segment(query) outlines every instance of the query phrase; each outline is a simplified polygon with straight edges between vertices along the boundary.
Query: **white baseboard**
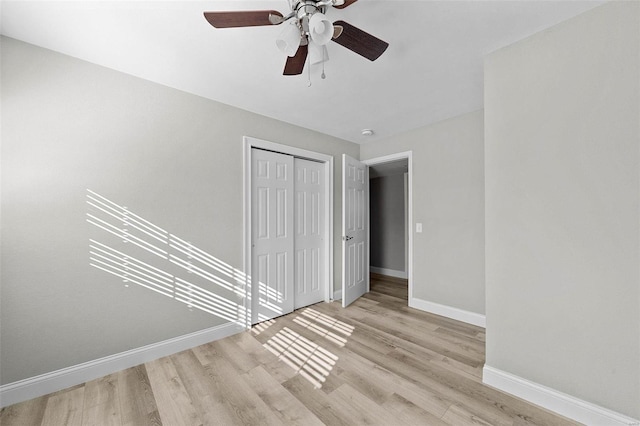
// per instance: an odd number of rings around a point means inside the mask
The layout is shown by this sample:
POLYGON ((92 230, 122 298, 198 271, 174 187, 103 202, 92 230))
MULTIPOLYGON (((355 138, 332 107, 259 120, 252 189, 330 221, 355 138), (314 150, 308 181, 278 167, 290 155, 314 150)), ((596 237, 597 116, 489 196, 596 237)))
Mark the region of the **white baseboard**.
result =
POLYGON ((241 332, 245 329, 242 325, 235 323, 228 323, 142 347, 105 357, 30 378, 0 386, 0 408, 48 394, 95 379, 166 356, 241 332))
POLYGON ((640 421, 566 394, 489 366, 485 365, 483 369, 483 383, 497 389, 516 396, 537 405, 584 424, 593 425, 622 426, 640 425, 640 421))
POLYGON ((412 297, 409 300, 408 306, 413 308, 418 309, 435 314, 485 328, 486 326, 486 319, 485 315, 480 314, 428 301, 412 297))
POLYGON ((404 271, 395 270, 391 269, 370 266, 370 272, 374 273, 402 279, 407 279, 407 273, 404 271))

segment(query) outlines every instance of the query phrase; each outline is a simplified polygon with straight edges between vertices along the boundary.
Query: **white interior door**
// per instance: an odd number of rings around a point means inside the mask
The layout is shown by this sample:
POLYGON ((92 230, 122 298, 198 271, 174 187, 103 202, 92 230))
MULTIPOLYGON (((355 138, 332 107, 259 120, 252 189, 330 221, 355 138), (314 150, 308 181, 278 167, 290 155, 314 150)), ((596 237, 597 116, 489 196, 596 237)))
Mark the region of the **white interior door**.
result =
POLYGON ((342 190, 343 198, 342 208, 343 224, 343 243, 342 247, 343 281, 342 306, 346 307, 369 290, 369 258, 368 235, 368 221, 369 217, 368 206, 368 170, 366 165, 343 153, 343 174, 342 178, 343 184, 342 190))
POLYGON ((252 323, 261 322, 291 312, 294 305, 293 283, 294 275, 294 230, 293 209, 294 187, 294 162, 292 156, 252 148, 252 267, 252 292, 258 299, 257 307, 253 303, 252 316, 252 323))
POLYGON ((325 197, 324 176, 324 164, 304 159, 294 158, 295 180, 294 235, 295 265, 294 269, 295 281, 295 293, 294 308, 296 309, 316 303, 324 300, 324 244, 324 201, 325 197))

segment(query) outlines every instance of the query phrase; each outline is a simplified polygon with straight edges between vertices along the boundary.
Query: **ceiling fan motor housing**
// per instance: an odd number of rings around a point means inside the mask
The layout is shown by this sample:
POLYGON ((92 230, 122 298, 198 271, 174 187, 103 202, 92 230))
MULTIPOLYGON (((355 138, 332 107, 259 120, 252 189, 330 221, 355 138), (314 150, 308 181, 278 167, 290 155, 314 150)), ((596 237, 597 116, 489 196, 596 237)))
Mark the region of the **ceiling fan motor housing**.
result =
MULTIPOLYGON (((313 32, 314 28, 311 28, 310 24, 313 16, 319 13, 323 18, 326 11, 326 5, 322 4, 322 2, 318 2, 311 0, 303 0, 305 1, 300 1, 295 4, 293 9, 300 29, 302 38, 317 38, 313 32)), ((322 26, 327 25, 333 25, 325 18, 320 24, 322 26)), ((324 30, 328 32, 328 30, 323 27, 319 30, 324 30)), ((319 21, 315 18, 314 21, 319 21)), ((318 25, 317 22, 314 24, 318 25)))

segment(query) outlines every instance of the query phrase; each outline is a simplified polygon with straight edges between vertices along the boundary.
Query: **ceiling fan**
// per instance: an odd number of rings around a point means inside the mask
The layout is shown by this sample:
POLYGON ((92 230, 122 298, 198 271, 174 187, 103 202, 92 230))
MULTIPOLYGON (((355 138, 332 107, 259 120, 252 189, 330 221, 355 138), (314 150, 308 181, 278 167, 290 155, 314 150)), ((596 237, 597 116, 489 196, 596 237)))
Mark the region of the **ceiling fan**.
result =
POLYGON ((276 42, 279 49, 288 56, 283 75, 297 75, 302 73, 308 56, 312 64, 323 62, 328 59, 325 45, 331 40, 354 52, 372 61, 376 60, 388 47, 387 43, 344 21, 340 20, 331 23, 324 14, 329 6, 339 9, 344 9, 358 0, 289 0, 291 12, 285 16, 274 10, 229 11, 209 12, 204 12, 204 16, 211 25, 216 28, 226 28, 277 25, 285 24, 284 28, 276 42))

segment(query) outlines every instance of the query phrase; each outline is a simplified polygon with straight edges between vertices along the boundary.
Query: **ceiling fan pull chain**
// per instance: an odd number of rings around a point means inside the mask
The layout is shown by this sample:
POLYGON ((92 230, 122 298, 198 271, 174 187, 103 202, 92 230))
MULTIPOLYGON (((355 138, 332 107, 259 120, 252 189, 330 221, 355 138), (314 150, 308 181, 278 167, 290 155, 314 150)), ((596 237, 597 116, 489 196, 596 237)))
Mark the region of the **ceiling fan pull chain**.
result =
POLYGON ((322 46, 322 71, 321 78, 324 79, 326 78, 325 71, 325 53, 326 47, 324 46, 322 46))

